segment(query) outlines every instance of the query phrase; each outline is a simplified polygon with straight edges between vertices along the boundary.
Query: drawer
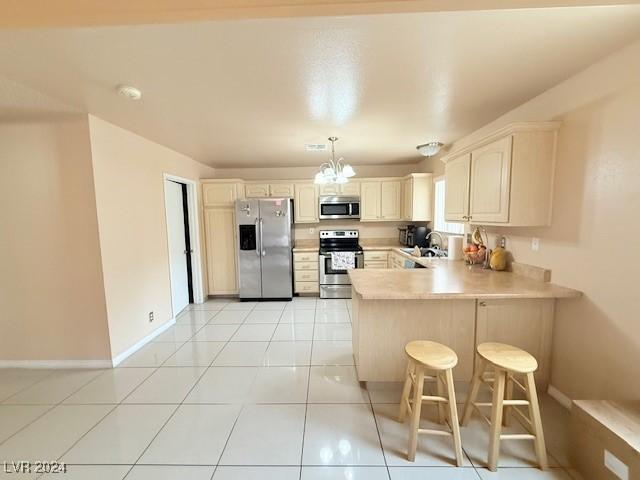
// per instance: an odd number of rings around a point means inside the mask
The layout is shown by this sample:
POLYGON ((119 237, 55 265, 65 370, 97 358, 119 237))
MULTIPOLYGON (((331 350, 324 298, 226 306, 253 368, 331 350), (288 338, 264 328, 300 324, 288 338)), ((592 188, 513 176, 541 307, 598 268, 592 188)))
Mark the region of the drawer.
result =
POLYGON ((314 252, 294 252, 294 261, 297 262, 318 262, 318 254, 314 252))
POLYGON ((386 260, 384 261, 368 261, 366 259, 364 263, 365 269, 370 268, 381 269, 385 269, 387 268, 387 264, 386 260))
POLYGON ((299 270, 295 272, 295 282, 319 282, 318 272, 317 270, 299 270))
POLYGON ((316 261, 311 262, 295 261, 294 264, 294 269, 297 270, 316 270, 316 272, 319 268, 317 258, 316 261))
POLYGON ((386 251, 369 251, 365 250, 364 253, 364 257, 365 261, 370 260, 384 260, 386 263, 388 256, 388 252, 386 251))
POLYGON ((319 282, 311 282, 295 281, 295 293, 315 293, 319 292, 319 282))

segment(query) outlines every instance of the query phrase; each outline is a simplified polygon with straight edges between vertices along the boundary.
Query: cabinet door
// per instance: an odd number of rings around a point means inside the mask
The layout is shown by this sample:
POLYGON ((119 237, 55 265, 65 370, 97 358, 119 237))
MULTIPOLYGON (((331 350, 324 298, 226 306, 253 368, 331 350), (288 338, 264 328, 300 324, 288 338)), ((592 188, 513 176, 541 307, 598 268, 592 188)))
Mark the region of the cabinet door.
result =
POLYGON ((548 383, 551 351, 552 331, 555 299, 505 299, 503 300, 488 300, 478 301, 476 335, 476 344, 487 342, 497 342, 512 345, 527 351, 537 359, 539 368, 535 375, 537 383, 544 385, 548 383))
POLYGON ((319 221, 318 216, 318 186, 312 183, 302 183, 298 184, 295 184, 294 191, 295 189, 294 207, 295 215, 295 223, 316 223, 319 221))
POLYGON ((208 284, 208 294, 237 294, 236 271, 236 243, 234 209, 224 208, 206 208, 205 213, 205 226, 208 284))
POLYGON ((448 221, 466 221, 469 214, 469 192, 470 170, 471 154, 466 154, 449 161, 445 164, 445 219, 448 221))
POLYGON ((361 182, 361 221, 380 220, 381 204, 381 181, 372 181, 370 182, 361 182))
POLYGON ((238 196, 237 191, 237 187, 235 183, 202 183, 203 206, 209 207, 232 206, 237 198, 238 196))
POLYGON ((402 213, 402 220, 408 221, 412 221, 413 197, 413 178, 408 178, 403 181, 403 190, 402 213))
POLYGON ((269 184, 269 192, 271 197, 278 197, 293 198, 294 194, 294 184, 269 184))
POLYGON ((380 214, 382 220, 400 220, 401 216, 402 192, 401 180, 385 180, 381 182, 381 191, 380 214))
POLYGON ((269 184, 245 184, 245 198, 264 198, 269 196, 269 184))
POLYGON ((323 184, 325 185, 320 185, 319 190, 320 197, 321 196, 326 196, 339 195, 340 193, 340 186, 337 184, 323 184))
POLYGON ((509 136, 471 152, 471 179, 469 215, 473 222, 509 222, 509 208, 512 138, 509 136))
POLYGON ((353 196, 359 196, 360 194, 360 182, 350 181, 349 182, 340 186, 340 194, 344 195, 353 196))

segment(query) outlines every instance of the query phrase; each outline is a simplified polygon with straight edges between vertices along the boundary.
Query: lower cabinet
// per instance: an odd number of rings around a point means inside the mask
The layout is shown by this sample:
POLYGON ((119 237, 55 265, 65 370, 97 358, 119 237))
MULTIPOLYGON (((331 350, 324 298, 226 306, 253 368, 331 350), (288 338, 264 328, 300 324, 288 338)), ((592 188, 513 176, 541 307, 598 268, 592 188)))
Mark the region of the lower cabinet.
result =
POLYGON ((391 252, 389 256, 389 267, 392 268, 404 268, 405 261, 405 257, 394 252, 391 252))
POLYGON ((384 269, 388 268, 388 256, 389 252, 386 250, 375 251, 373 250, 364 250, 364 269, 384 269))
POLYGON ((486 342, 494 342, 510 344, 526 351, 535 357, 538 362, 539 367, 535 374, 537 384, 542 386, 545 392, 549 381, 552 335, 555 299, 503 299, 499 300, 477 300, 476 329, 476 345, 486 342))
POLYGON ((319 273, 318 254, 314 252, 294 252, 294 292, 299 294, 312 293, 319 293, 319 273))
POLYGON ((213 295, 234 294, 238 293, 237 280, 236 257, 235 212, 233 208, 206 208, 204 212, 205 218, 205 229, 208 287, 208 294, 213 295))

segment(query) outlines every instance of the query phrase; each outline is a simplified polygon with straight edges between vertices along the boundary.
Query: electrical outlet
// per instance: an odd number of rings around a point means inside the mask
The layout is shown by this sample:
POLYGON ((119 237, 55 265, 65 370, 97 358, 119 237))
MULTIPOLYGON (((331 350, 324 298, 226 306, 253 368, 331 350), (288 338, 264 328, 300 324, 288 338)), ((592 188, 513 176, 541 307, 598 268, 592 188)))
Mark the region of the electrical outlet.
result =
POLYGON ((533 237, 531 243, 531 249, 534 251, 538 251, 540 246, 540 239, 536 237, 533 237))
POLYGON ((623 462, 613 454, 609 451, 605 449, 604 452, 604 464, 606 468, 612 472, 617 477, 622 480, 629 480, 629 469, 628 465, 623 462))
POLYGON ((503 248, 506 248, 506 238, 505 236, 501 236, 499 242, 499 246, 503 248))
POLYGON ((312 228, 312 227, 308 229, 309 234, 314 234, 315 232, 315 228, 312 228))
POLYGON ((154 321, 154 312, 152 311, 150 311, 148 315, 149 319, 149 321, 150 323, 154 321))

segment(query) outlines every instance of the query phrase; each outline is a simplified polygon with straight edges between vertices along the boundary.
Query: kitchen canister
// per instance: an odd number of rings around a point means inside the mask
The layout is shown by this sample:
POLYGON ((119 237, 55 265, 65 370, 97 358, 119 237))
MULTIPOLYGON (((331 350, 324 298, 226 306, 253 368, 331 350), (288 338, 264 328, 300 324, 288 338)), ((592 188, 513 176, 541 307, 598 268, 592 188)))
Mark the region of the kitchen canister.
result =
POLYGON ((464 236, 456 236, 450 235, 452 236, 448 236, 448 258, 451 260, 461 260, 463 257, 463 244, 464 236))

